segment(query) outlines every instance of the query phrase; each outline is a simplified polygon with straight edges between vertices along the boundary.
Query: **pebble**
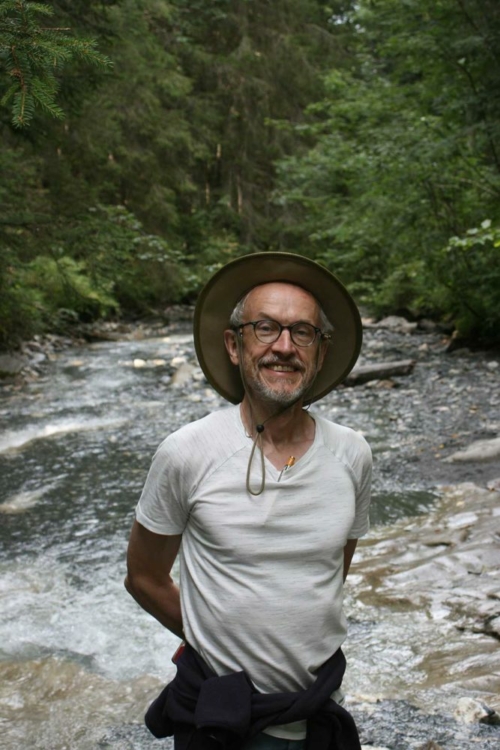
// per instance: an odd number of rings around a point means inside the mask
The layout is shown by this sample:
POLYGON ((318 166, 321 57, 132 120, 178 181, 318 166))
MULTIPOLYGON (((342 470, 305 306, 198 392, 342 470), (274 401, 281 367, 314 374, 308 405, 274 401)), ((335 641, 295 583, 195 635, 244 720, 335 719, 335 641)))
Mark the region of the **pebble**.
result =
POLYGON ((466 528, 474 525, 478 521, 478 517, 476 513, 472 512, 465 512, 449 517, 446 521, 448 528, 456 530, 466 528))
POLYGON ((189 383, 192 379, 193 373, 195 369, 194 365, 184 362, 180 366, 177 370, 172 377, 171 382, 172 386, 177 387, 181 387, 189 383))
POLYGON ((481 723, 493 725, 500 725, 500 716, 495 710, 490 708, 480 701, 468 697, 464 697, 459 699, 454 715, 455 719, 460 722, 468 724, 477 723, 481 723))
POLYGON ((186 363, 186 358, 183 356, 176 356, 172 359, 170 364, 174 367, 179 367, 184 364, 186 363))

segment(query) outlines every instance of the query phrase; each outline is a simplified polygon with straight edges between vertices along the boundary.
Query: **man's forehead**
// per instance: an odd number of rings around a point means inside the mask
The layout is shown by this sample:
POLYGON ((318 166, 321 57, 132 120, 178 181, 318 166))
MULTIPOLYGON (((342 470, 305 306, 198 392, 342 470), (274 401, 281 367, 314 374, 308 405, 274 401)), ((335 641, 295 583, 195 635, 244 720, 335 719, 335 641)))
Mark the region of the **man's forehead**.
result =
POLYGON ((247 302, 252 302, 264 299, 284 300, 291 301, 291 299, 301 302, 309 301, 316 306, 319 304, 313 294, 299 285, 288 282, 276 281, 271 281, 256 286, 247 293, 245 298, 247 302))

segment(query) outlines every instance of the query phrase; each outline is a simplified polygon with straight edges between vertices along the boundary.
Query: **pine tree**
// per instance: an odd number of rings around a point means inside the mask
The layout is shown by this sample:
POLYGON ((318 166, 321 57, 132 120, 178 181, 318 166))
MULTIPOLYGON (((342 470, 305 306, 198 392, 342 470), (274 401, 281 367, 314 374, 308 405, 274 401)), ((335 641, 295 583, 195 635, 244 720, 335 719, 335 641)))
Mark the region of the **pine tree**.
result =
POLYGON ((93 65, 103 68, 111 65, 110 60, 97 51, 95 39, 80 39, 70 35, 72 29, 40 24, 52 22, 53 10, 47 4, 22 0, 0 0, 0 57, 2 61, 3 74, 0 80, 0 89, 4 90, 0 105, 11 107, 12 125, 17 128, 25 128, 30 124, 37 108, 54 118, 62 119, 65 113, 55 100, 60 86, 59 75, 64 66, 74 58, 81 59, 93 65))

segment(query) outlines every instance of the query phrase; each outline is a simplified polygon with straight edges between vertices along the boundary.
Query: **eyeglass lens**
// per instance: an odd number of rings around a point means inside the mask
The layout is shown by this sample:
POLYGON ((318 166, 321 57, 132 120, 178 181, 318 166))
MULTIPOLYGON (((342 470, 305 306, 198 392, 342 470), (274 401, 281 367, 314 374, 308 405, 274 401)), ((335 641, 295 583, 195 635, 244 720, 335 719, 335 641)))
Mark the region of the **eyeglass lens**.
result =
POLYGON ((278 339, 283 329, 289 329, 293 343, 299 346, 310 346, 316 338, 317 330, 313 325, 303 322, 298 322, 290 326, 283 326, 277 322, 272 320, 262 320, 256 322, 253 327, 256 337, 263 343, 272 343, 278 339))

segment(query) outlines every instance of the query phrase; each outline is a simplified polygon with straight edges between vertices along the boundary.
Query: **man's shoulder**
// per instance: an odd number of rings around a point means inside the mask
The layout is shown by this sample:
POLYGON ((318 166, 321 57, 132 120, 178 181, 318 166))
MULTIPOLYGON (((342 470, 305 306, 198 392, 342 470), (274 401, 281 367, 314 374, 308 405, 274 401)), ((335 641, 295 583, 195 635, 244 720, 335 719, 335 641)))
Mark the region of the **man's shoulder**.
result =
POLYGON ((207 414, 202 417, 184 425, 172 434, 186 434, 200 432, 236 424, 238 411, 239 407, 233 405, 220 408, 207 414))
POLYGON ((237 406, 232 406, 219 409, 181 427, 169 435, 162 443, 159 449, 161 451, 168 450, 181 451, 202 450, 206 452, 210 447, 220 447, 224 442, 233 441, 239 436, 237 406))
POLYGON ((371 450, 364 436, 359 432, 347 426, 339 424, 321 416, 315 414, 314 417, 321 429, 325 446, 333 452, 337 454, 349 455, 356 454, 371 456, 371 450))

